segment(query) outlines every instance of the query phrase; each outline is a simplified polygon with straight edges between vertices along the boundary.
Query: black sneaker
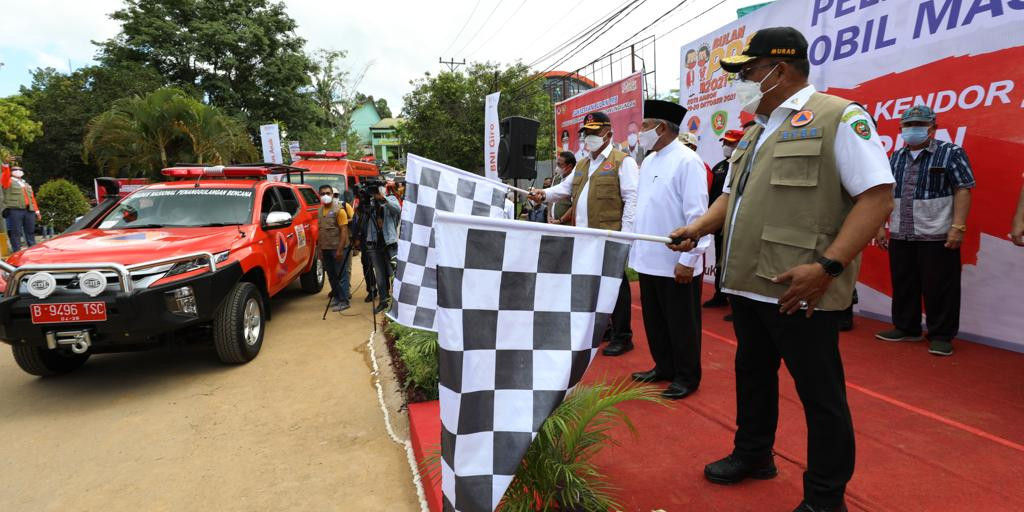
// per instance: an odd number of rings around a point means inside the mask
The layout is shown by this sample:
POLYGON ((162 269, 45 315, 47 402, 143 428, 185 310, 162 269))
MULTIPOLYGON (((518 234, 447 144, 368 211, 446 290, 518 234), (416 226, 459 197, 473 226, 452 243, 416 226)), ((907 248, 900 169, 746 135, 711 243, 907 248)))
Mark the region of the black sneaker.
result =
POLYGON ((708 308, 723 307, 728 305, 728 298, 724 295, 715 295, 710 299, 702 304, 702 308, 708 308))
POLYGON ((729 456, 709 464, 705 468, 704 473, 706 478, 713 483, 727 485, 738 483, 748 478, 763 479, 771 479, 778 475, 778 471, 773 461, 773 454, 760 461, 748 461, 730 454, 729 456))
POLYGON ((895 328, 891 330, 880 332, 875 334, 876 339, 893 342, 908 341, 919 341, 923 339, 923 335, 918 334, 915 335, 895 328))
POLYGON ((374 308, 373 313, 375 314, 379 314, 388 310, 390 305, 390 301, 385 299, 380 302, 377 307, 374 308))
POLYGON ((849 512, 844 502, 836 507, 825 507, 813 505, 804 500, 793 512, 849 512))
POLYGON ((365 303, 369 303, 374 301, 376 298, 375 294, 371 294, 373 293, 369 294, 368 294, 364 300, 365 303))
POLYGON ((953 346, 950 341, 942 340, 930 340, 928 352, 931 354, 939 356, 949 356, 953 355, 953 346))

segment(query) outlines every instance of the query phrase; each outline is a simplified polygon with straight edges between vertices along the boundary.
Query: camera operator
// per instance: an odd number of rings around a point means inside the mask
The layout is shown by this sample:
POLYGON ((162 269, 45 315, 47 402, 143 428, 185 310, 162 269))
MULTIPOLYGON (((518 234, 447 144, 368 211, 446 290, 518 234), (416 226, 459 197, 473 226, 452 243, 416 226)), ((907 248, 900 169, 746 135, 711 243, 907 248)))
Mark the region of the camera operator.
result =
POLYGON ((383 182, 371 181, 366 183, 366 188, 371 196, 364 226, 364 251, 370 260, 376 280, 376 287, 379 303, 373 312, 378 313, 385 311, 389 305, 389 283, 394 271, 394 263, 397 253, 397 233, 401 210, 398 200, 392 195, 385 195, 386 190, 383 182))
POLYGON ((367 295, 363 301, 368 303, 373 302, 377 296, 376 281, 371 260, 367 252, 363 249, 365 247, 371 209, 372 197, 362 184, 356 184, 354 188, 355 215, 351 226, 354 254, 359 254, 367 295))

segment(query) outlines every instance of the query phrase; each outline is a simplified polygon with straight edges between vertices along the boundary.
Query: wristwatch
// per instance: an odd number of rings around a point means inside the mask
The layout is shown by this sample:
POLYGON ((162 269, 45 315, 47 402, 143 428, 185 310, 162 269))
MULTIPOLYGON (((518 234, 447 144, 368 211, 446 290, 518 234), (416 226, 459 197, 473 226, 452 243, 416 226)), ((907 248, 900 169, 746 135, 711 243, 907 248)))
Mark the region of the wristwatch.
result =
POLYGON ((967 226, 963 224, 953 224, 952 223, 951 228, 956 229, 962 232, 966 232, 967 230, 967 226))
POLYGON ((817 263, 821 264, 828 275, 834 278, 842 274, 844 267, 840 262, 826 258, 823 256, 818 258, 817 263))

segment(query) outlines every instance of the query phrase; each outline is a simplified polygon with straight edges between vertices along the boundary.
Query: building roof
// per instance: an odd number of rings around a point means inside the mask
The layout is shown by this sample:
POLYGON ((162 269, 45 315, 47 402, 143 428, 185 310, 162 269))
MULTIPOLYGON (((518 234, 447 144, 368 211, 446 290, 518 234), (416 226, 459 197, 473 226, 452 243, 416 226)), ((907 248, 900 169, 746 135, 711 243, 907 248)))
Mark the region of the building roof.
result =
POLYGON ((406 121, 401 118, 392 117, 382 119, 378 122, 370 127, 372 129, 392 129, 397 128, 406 121))

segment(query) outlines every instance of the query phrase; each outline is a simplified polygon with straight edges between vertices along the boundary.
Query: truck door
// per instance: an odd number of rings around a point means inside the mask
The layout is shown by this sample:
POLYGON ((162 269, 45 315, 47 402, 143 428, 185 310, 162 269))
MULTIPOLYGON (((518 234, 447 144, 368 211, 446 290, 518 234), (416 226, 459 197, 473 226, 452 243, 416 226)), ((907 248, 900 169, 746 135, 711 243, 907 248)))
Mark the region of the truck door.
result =
POLYGON ((291 212, 286 208, 278 190, 283 187, 268 187, 264 189, 260 210, 260 221, 261 225, 259 245, 260 249, 265 255, 268 267, 267 284, 268 291, 273 295, 290 283, 297 270, 291 259, 296 250, 296 242, 293 228, 294 222, 289 226, 277 228, 270 228, 262 227, 269 213, 276 212, 291 212))
POLYGON ((292 214, 293 218, 293 223, 289 231, 286 235, 286 240, 291 243, 288 257, 289 279, 295 278, 306 270, 312 254, 313 248, 309 242, 315 240, 311 225, 314 218, 305 211, 293 188, 289 187, 274 187, 281 197, 284 210, 292 214))

